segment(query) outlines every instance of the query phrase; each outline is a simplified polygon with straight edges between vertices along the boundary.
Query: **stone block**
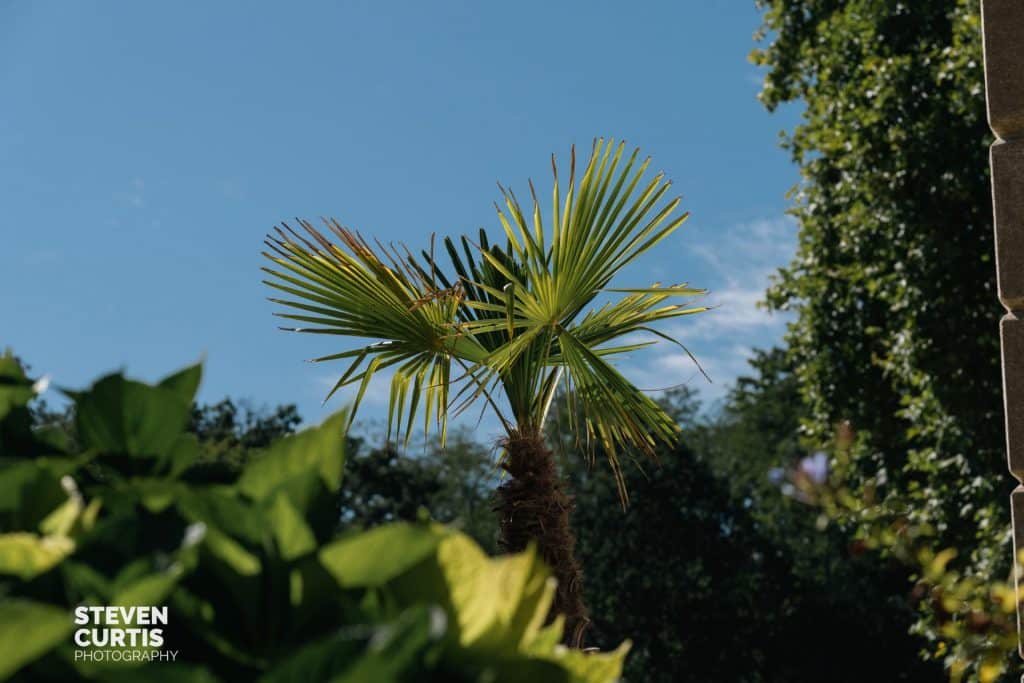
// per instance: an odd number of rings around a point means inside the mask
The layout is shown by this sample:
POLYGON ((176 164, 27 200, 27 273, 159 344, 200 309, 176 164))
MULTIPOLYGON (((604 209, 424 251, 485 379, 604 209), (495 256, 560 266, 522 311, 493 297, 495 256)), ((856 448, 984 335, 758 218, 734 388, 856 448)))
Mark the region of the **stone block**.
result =
POLYGON ((1007 140, 1024 136, 1024 2, 1020 0, 983 0, 982 6, 984 49, 989 123, 998 136, 1007 140))
POLYGON ((1012 314, 1006 314, 1000 323, 1003 371, 1004 408, 1007 436, 1007 450, 1010 470, 1019 479, 1024 481, 1024 320, 1012 314))
POLYGON ((999 295, 1001 301, 1008 310, 1024 311, 1024 140, 1008 142, 998 142, 991 147, 991 158, 995 235, 995 245, 999 295))

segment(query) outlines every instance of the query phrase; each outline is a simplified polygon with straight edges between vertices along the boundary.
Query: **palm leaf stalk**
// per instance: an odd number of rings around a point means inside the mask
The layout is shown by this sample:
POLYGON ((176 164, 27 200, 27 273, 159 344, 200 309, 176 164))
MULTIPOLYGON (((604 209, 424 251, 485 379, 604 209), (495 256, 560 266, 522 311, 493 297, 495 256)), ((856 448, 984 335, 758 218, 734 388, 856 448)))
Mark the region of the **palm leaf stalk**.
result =
POLYGON ((504 247, 491 243, 483 229, 477 238, 443 239, 450 269, 441 268, 433 243, 417 257, 404 249, 371 244, 333 220, 323 221, 339 242, 332 242, 307 221, 299 221, 301 232, 284 225, 267 238, 267 284, 287 297, 270 299, 287 310, 276 315, 301 325, 285 330, 374 340, 363 346, 313 360, 317 362, 343 360, 349 363, 327 398, 343 386, 357 385, 353 416, 374 375, 391 369, 388 432, 410 438, 419 415, 425 432, 435 423, 443 441, 449 416, 480 402, 495 412, 506 432, 500 464, 511 475, 496 491, 502 548, 516 552, 534 542, 559 581, 551 618, 566 618, 569 644, 580 647, 588 618, 581 596, 580 575, 569 521, 572 504, 542 431, 553 397, 560 387, 569 399, 574 430, 592 458, 596 448, 607 458, 624 505, 628 502, 621 469, 621 455, 634 449, 652 455, 657 444, 674 442, 679 427, 655 401, 629 381, 612 365, 615 358, 671 337, 656 329, 658 323, 708 310, 693 301, 705 292, 682 284, 626 289, 608 287, 619 272, 674 234, 688 216, 677 212, 681 199, 667 197, 671 184, 660 172, 646 179, 649 159, 640 161, 638 149, 625 157, 625 144, 597 139, 585 168, 577 179, 574 149, 564 195, 554 158, 551 220, 546 226, 532 182, 527 213, 512 192, 502 187, 496 214, 503 229, 504 247))

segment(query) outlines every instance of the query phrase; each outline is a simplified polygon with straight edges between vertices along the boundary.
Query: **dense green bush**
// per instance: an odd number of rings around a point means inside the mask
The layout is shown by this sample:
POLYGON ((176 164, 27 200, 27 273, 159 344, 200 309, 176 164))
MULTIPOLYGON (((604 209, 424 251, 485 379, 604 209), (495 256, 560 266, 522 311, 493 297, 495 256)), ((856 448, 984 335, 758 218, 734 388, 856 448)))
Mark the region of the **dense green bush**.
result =
MULTIPOLYGON (((35 428, 28 405, 36 391, 12 356, 0 358, 0 635, 0 678, 37 681, 97 680, 262 681, 611 681, 618 677, 626 647, 609 654, 586 654, 560 647, 561 619, 544 626, 554 587, 533 550, 492 560, 464 535, 429 522, 395 523, 337 536, 338 494, 342 479, 347 415, 337 414, 319 426, 280 440, 247 460, 230 483, 208 483, 200 467, 197 437, 186 430, 201 369, 196 365, 150 386, 110 374, 82 392, 68 392, 74 402, 74 445, 62 429, 35 428), (72 610, 79 605, 168 606, 163 651, 177 651, 175 661, 77 661, 72 610)), ((148 648, 127 648, 143 657, 148 648)))

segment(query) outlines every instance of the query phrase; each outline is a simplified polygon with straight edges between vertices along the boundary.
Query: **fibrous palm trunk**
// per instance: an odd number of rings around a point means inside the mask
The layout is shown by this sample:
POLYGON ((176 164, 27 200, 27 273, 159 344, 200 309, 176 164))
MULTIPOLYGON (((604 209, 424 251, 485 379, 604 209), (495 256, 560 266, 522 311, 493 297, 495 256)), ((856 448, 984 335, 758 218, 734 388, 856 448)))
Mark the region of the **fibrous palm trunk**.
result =
POLYGON ((575 538, 569 525, 573 504, 559 475, 553 454, 540 433, 513 433, 504 442, 506 453, 501 465, 512 477, 498 488, 495 511, 499 514, 501 548, 507 552, 523 551, 531 541, 535 542, 539 553, 552 570, 558 584, 549 620, 562 613, 566 620, 565 643, 572 647, 581 647, 584 633, 589 621, 582 597, 581 570, 574 554, 575 538))

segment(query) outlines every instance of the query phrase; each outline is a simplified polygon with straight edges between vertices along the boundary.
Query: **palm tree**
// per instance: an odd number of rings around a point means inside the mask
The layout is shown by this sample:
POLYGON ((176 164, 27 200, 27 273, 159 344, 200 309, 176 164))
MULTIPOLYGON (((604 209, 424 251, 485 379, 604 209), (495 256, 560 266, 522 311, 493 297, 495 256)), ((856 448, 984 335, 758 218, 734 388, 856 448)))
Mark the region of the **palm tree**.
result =
POLYGON ((590 458, 598 447, 607 459, 626 505, 620 459, 629 450, 652 454, 657 442, 673 442, 679 427, 656 402, 622 376, 610 360, 657 342, 637 338, 645 334, 679 343, 652 326, 658 322, 707 310, 692 305, 692 298, 705 293, 683 284, 632 289, 608 289, 609 282, 625 267, 663 241, 684 222, 688 214, 674 215, 681 199, 664 199, 671 185, 660 172, 641 184, 650 159, 638 163, 638 149, 624 159, 624 145, 597 140, 577 185, 574 149, 567 188, 562 197, 554 156, 551 234, 546 233, 533 183, 529 218, 512 192, 500 186, 504 206, 495 205, 507 240, 504 247, 492 245, 482 229, 477 243, 466 237, 443 240, 452 270, 446 274, 435 259, 434 242, 418 258, 406 249, 370 243, 332 220, 324 222, 341 244, 332 243, 306 221, 300 221, 305 235, 284 225, 268 238, 266 256, 277 266, 262 269, 273 278, 265 283, 294 298, 271 300, 292 310, 279 316, 313 326, 282 329, 372 339, 373 343, 313 360, 350 362, 327 398, 344 385, 358 384, 353 415, 375 374, 392 367, 387 433, 395 428, 409 440, 417 414, 422 413, 424 432, 436 421, 443 441, 448 417, 479 401, 494 411, 506 431, 500 465, 510 476, 498 488, 496 502, 503 550, 520 551, 533 541, 559 581, 552 613, 565 616, 569 643, 579 647, 587 621, 569 518, 572 505, 542 431, 558 387, 568 396, 573 426, 590 458))

